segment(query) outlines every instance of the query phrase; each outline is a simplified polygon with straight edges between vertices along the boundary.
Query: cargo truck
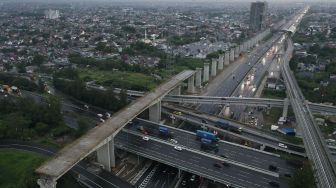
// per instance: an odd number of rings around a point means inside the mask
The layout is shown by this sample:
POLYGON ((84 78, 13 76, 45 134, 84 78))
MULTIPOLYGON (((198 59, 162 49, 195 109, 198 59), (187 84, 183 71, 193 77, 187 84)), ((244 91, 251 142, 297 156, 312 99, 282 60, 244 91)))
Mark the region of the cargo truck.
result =
POLYGON ((172 133, 170 133, 167 127, 159 126, 159 135, 162 137, 169 138, 173 138, 173 137, 172 133))
POLYGON ((234 125, 225 120, 221 119, 217 121, 216 124, 219 127, 223 129, 225 129, 236 133, 240 133, 242 132, 242 128, 240 126, 236 125, 234 125))
POLYGON ((201 149, 206 150, 216 150, 214 151, 218 152, 218 144, 213 141, 209 139, 203 138, 201 138, 201 149))
POLYGON ((215 142, 219 141, 219 139, 214 133, 208 132, 201 130, 197 130, 196 135, 198 139, 200 139, 204 138, 213 141, 211 142, 215 142))

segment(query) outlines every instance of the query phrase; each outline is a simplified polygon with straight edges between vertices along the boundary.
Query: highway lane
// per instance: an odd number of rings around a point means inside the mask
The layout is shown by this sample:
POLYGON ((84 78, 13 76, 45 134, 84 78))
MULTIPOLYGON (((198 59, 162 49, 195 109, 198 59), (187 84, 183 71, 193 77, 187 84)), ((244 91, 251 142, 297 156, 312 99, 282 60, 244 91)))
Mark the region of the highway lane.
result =
MULTIPOLYGON (((252 97, 254 96, 257 89, 265 75, 267 71, 272 63, 276 63, 273 61, 277 61, 275 58, 275 48, 271 48, 273 49, 268 52, 269 55, 265 55, 262 60, 262 62, 255 64, 252 69, 248 74, 248 79, 242 82, 233 93, 232 96, 239 97, 252 97)), ((240 119, 241 112, 245 110, 246 106, 238 106, 232 105, 234 106, 230 106, 230 112, 233 112, 233 119, 237 120, 241 120, 240 119)))
MULTIPOLYGON (((220 119, 224 119, 209 115, 202 115, 191 112, 184 109, 168 106, 170 107, 166 106, 162 109, 162 113, 168 114, 170 116, 175 110, 183 113, 180 115, 172 114, 177 118, 188 122, 199 127, 202 126, 215 127, 219 130, 226 133, 239 138, 243 138, 254 142, 267 145, 269 147, 279 150, 287 152, 291 151, 298 154, 303 154, 305 151, 304 147, 299 145, 293 144, 282 140, 273 135, 269 135, 264 132, 254 129, 248 127, 241 123, 227 120, 230 124, 237 126, 242 127, 242 132, 238 135, 234 133, 216 127, 216 122, 220 119), (285 149, 278 146, 279 143, 283 143, 288 146, 288 150, 285 149), (206 124, 200 123, 205 119, 208 123, 206 124)), ((196 128, 192 130, 193 132, 196 128)))
MULTIPOLYGON (((237 67, 237 69, 233 71, 232 75, 222 82, 223 87, 218 87, 216 90, 208 92, 207 95, 212 96, 230 96, 245 77, 245 76, 251 69, 269 49, 281 36, 281 34, 280 33, 276 33, 271 39, 257 47, 244 59, 244 63, 237 67)), ((199 110, 203 112, 212 114, 216 112, 218 109, 212 105, 208 105, 204 104, 199 106, 199 110)))
POLYGON ((175 168, 168 166, 164 164, 160 164, 152 177, 145 187, 152 188, 170 188, 177 177, 178 170, 175 168))
MULTIPOLYGON (((95 174, 87 170, 86 169, 87 164, 83 162, 80 162, 80 163, 74 166, 71 170, 73 172, 80 175, 82 180, 87 184, 94 188, 132 188, 132 187, 129 183, 125 182, 117 177, 112 175, 111 173, 103 171, 103 172, 98 175, 95 174)), ((28 151, 38 153, 45 156, 53 156, 57 151, 48 147, 32 143, 30 143, 19 141, 0 141, 0 149, 3 148, 7 148, 28 151)))
MULTIPOLYGON (((214 154, 218 156, 225 155, 229 159, 245 164, 251 165, 268 171, 269 165, 273 165, 278 167, 280 174, 289 174, 293 172, 294 168, 288 165, 287 165, 286 161, 282 159, 278 156, 270 153, 262 152, 243 146, 223 141, 218 142, 218 152, 211 151, 210 153, 214 154)), ((165 125, 165 127, 169 128, 169 132, 173 132, 174 138, 179 144, 185 147, 194 149, 202 151, 201 147, 201 142, 195 138, 197 138, 194 132, 187 131, 170 127, 165 125)), ((159 133, 159 125, 148 121, 144 121, 139 118, 139 122, 138 126, 143 126, 150 134, 150 136, 160 138, 159 133)), ((129 125, 124 128, 137 131, 137 127, 133 125, 129 125)))
MULTIPOLYGON (((166 164, 194 174, 226 184, 233 184, 240 187, 269 187, 269 181, 279 181, 279 178, 263 174, 239 167, 234 166, 217 168, 213 166, 215 163, 219 163, 222 161, 210 158, 206 158, 199 154, 186 150, 178 151, 174 149, 174 147, 169 145, 150 140, 148 141, 143 140, 140 136, 133 135, 122 131, 115 138, 115 143, 116 147, 123 149, 166 164)), ((286 182, 280 182, 282 187, 287 187, 286 182)))

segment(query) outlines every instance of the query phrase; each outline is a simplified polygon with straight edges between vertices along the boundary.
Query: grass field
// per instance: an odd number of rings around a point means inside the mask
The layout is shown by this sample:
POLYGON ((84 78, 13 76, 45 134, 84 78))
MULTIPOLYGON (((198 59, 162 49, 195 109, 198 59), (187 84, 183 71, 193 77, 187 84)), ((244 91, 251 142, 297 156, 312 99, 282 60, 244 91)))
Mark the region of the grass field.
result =
MULTIPOLYGON (((37 188, 39 187, 36 182, 38 177, 34 172, 35 169, 47 159, 47 157, 32 152, 10 149, 0 149, 0 188, 37 188)), ((80 186, 76 183, 75 179, 70 176, 70 174, 67 174, 57 181, 57 187, 68 188, 80 188, 80 186)))
POLYGON ((28 152, 9 149, 1 149, 0 152, 0 188, 23 187, 27 187, 30 185, 35 185, 35 183, 37 188, 36 180, 33 174, 35 168, 39 166, 46 158, 40 155, 34 153, 28 152))
POLYGON ((151 90, 157 86, 160 82, 161 81, 155 79, 153 76, 140 73, 129 72, 115 71, 104 71, 93 69, 80 69, 79 72, 80 78, 84 79, 86 81, 92 80, 96 80, 97 84, 101 84, 101 85, 114 87, 121 88, 139 90, 151 90))

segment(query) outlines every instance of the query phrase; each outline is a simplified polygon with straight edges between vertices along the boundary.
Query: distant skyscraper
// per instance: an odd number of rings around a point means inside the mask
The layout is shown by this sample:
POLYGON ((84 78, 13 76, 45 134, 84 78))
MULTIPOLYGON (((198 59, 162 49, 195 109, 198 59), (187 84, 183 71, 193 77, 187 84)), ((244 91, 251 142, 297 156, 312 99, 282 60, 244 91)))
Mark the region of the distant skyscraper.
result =
POLYGON ((48 9, 50 10, 47 10, 44 12, 45 16, 45 18, 50 19, 57 19, 61 16, 60 15, 58 10, 54 10, 48 9))
POLYGON ((253 2, 251 3, 250 16, 250 29, 253 31, 259 31, 266 28, 266 23, 267 16, 268 6, 267 2, 253 2))

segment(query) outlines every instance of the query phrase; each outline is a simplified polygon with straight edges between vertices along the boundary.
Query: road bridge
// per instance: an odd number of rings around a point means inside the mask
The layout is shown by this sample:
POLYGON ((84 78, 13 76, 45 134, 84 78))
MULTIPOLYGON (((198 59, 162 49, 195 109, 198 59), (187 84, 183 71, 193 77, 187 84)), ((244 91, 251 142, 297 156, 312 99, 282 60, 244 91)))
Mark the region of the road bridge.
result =
MULTIPOLYGON (((218 104, 227 105, 236 105, 249 106, 272 107, 284 107, 285 102, 281 99, 256 98, 240 97, 227 97, 205 96, 183 95, 168 95, 162 100, 166 102, 183 103, 201 104, 205 104, 220 105, 218 104)), ((307 102, 313 113, 332 114, 336 114, 336 106, 307 102)))
POLYGON ((317 181, 318 187, 329 188, 335 187, 336 183, 336 168, 331 156, 330 151, 327 147, 322 134, 319 128, 316 124, 313 116, 297 83, 293 74, 290 70, 289 65, 289 61, 291 58, 293 51, 293 46, 291 40, 288 40, 288 47, 285 55, 283 58, 284 63, 281 68, 281 71, 284 78, 287 90, 288 95, 298 124, 301 128, 303 133, 304 146, 305 145, 308 157, 313 163, 314 174, 317 181))
POLYGON ((115 166, 114 151, 114 137, 126 124, 148 108, 153 116, 155 116, 149 119, 156 120, 161 113, 161 108, 160 103, 161 99, 184 81, 194 75, 194 71, 186 70, 173 77, 168 81, 162 84, 153 91, 146 94, 114 115, 104 123, 92 129, 87 133, 81 137, 65 147, 52 158, 40 166, 36 171, 41 176, 37 183, 43 188, 51 188, 56 187, 56 181, 64 174, 80 161, 93 152, 97 151, 97 155, 98 161, 104 165, 105 169, 109 171, 111 166, 115 166))

